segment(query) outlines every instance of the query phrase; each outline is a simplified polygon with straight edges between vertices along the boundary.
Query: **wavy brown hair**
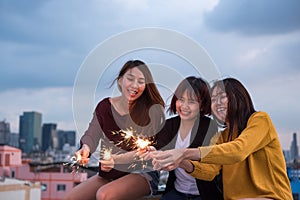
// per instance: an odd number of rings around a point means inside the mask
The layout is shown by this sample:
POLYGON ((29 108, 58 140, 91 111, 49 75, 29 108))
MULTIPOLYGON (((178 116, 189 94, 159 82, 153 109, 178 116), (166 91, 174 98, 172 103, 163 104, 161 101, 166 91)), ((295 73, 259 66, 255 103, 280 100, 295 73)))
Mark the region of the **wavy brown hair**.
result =
MULTIPOLYGON (((143 74, 145 78, 145 89, 140 97, 134 101, 129 105, 129 112, 133 122, 140 126, 145 126, 150 123, 151 119, 157 121, 152 123, 161 123, 161 121, 165 119, 164 114, 164 110, 165 104, 155 84, 151 73, 147 65, 143 61, 137 60, 128 60, 123 66, 114 82, 122 78, 127 71, 133 68, 138 68, 143 74)), ((118 85, 119 90, 121 90, 120 86, 118 85)), ((156 126, 158 125, 153 125, 156 126)))

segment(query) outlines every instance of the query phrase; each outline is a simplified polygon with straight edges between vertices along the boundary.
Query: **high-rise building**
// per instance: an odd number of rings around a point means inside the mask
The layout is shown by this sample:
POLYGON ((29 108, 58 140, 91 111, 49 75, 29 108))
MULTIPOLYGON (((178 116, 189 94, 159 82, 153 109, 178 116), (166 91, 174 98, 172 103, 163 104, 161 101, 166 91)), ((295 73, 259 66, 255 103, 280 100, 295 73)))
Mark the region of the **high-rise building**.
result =
POLYGON ((290 149, 290 157, 292 161, 294 161, 298 159, 299 157, 298 147, 297 142, 297 134, 295 133, 293 133, 293 138, 290 149))
POLYGON ((59 150, 62 150, 64 145, 67 143, 71 146, 75 146, 76 140, 76 132, 74 131, 66 131, 60 130, 56 133, 58 133, 58 138, 59 144, 58 142, 59 148, 59 150))
POLYGON ((19 148, 25 153, 29 153, 33 151, 34 150, 39 150, 41 146, 42 130, 41 124, 42 122, 42 114, 34 111, 30 111, 32 112, 23 112, 23 115, 20 116, 19 135, 19 148))
POLYGON ((18 148, 19 146, 19 134, 17 133, 12 133, 11 131, 10 135, 9 146, 15 147, 18 148))
POLYGON ((10 134, 10 127, 9 123, 5 122, 5 120, 1 121, 0 122, 0 144, 7 144, 5 145, 9 144, 10 134))
POLYGON ((53 123, 44 123, 42 129, 42 148, 41 146, 42 151, 45 151, 50 148, 53 149, 57 149, 58 146, 57 141, 58 141, 57 136, 57 129, 56 131, 57 124, 53 123))

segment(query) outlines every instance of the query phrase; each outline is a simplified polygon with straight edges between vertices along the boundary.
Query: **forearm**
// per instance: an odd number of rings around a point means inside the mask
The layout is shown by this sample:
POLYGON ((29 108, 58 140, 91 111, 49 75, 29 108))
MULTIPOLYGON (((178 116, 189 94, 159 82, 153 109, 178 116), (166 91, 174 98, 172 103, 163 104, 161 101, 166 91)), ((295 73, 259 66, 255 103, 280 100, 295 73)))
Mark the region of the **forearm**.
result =
POLYGON ((135 151, 131 151, 129 152, 128 152, 120 154, 113 154, 112 157, 114 160, 115 164, 125 164, 132 163, 134 160, 136 156, 136 152, 135 151))
POLYGON ((200 150, 197 148, 189 148, 185 149, 185 150, 183 154, 183 160, 190 160, 199 161, 200 159, 200 150))
POLYGON ((191 160, 195 161, 199 161, 200 159, 200 152, 198 148, 186 148, 183 154, 183 160, 179 165, 179 167, 183 169, 189 173, 192 173, 190 172, 194 171, 194 165, 189 161, 191 160))
POLYGON ((179 165, 179 167, 183 169, 188 173, 190 173, 194 171, 194 165, 188 160, 183 160, 179 165))
POLYGON ((191 161, 191 165, 193 165, 193 169, 190 173, 190 171, 185 171, 188 173, 192 176, 196 178, 209 181, 213 180, 216 175, 218 175, 221 169, 221 165, 207 164, 196 161, 191 161))

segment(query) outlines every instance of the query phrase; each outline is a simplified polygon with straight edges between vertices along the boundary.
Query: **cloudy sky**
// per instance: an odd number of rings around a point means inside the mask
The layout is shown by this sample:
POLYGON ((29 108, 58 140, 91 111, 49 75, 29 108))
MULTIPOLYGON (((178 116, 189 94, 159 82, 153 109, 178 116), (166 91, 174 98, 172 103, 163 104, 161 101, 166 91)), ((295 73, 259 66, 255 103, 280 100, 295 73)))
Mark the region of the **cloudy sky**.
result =
MULTIPOLYGON (((191 0, 167 0, 163 1, 155 0, 75 0, 47 0, 43 1, 33 0, 20 1, 16 0, 0 0, 0 101, 0 120, 5 120, 10 123, 11 131, 18 132, 19 126, 19 116, 25 111, 37 111, 43 113, 43 123, 58 123, 58 129, 75 130, 72 103, 74 84, 81 67, 95 47, 113 37, 127 31, 149 27, 155 27, 175 31, 195 41, 204 48, 217 67, 222 77, 234 77, 240 80, 247 88, 251 94, 257 110, 262 110, 269 113, 276 127, 284 149, 289 149, 293 132, 297 132, 300 139, 300 108, 299 104, 300 94, 299 90, 300 70, 300 0, 241 0, 237 1, 229 0, 209 0, 205 1, 191 0)), ((176 68, 183 76, 194 74, 193 70, 185 66, 184 62, 179 59, 164 52, 150 52, 143 50, 130 54, 120 56, 112 65, 117 65, 108 70, 105 82, 112 81, 118 70, 121 62, 129 58, 139 58, 148 63, 154 63, 176 68)), ((106 95, 98 85, 95 103, 106 95)), ((121 47, 132 41, 124 41, 121 47)), ((169 75, 165 79, 173 79, 169 75)))

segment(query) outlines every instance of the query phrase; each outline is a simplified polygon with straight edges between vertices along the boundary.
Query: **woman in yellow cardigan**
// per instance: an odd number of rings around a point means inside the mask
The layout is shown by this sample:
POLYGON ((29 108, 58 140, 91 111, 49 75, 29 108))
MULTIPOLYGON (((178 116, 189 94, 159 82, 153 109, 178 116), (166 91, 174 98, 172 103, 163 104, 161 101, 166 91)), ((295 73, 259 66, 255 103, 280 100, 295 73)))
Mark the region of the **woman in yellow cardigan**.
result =
POLYGON ((287 174, 285 161, 279 139, 274 126, 268 114, 264 112, 255 111, 251 98, 245 87, 237 80, 233 78, 226 78, 226 79, 215 82, 212 88, 211 105, 213 113, 215 118, 224 125, 224 129, 220 132, 220 136, 215 139, 215 143, 208 147, 204 147, 185 149, 177 149, 161 152, 157 151, 152 153, 153 163, 156 169, 160 169, 171 170, 177 167, 183 168, 191 175, 197 178, 205 180, 212 180, 222 169, 223 177, 224 200, 266 199, 287 200, 293 199, 289 180, 287 174))

